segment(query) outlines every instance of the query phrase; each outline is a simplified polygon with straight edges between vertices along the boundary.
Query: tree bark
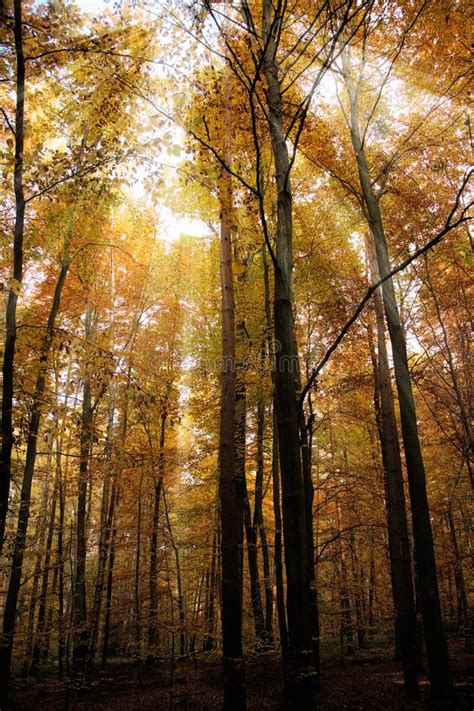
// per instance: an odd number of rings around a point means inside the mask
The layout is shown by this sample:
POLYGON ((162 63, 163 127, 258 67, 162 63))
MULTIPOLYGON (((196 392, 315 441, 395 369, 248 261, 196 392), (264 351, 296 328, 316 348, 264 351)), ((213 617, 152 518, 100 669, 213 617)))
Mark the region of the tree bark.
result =
POLYGON ((356 540, 353 530, 350 538, 352 578, 353 583, 357 630, 358 646, 359 649, 366 649, 366 634, 364 608, 364 598, 363 577, 359 562, 356 545, 356 540))
MULTIPOLYGON (((238 479, 235 467, 235 424, 236 410, 235 331, 234 294, 232 264, 232 184, 230 172, 223 168, 219 187, 221 210, 220 241, 222 318, 222 358, 219 451, 219 497, 220 503, 222 574, 221 587, 224 681, 224 706, 226 710, 246 708, 246 699, 242 642, 242 572, 243 522, 243 482, 238 479)), ((225 76, 223 122, 223 154, 226 166, 231 164, 231 102, 232 96, 229 78, 225 76)))
MULTIPOLYGON (((408 477, 415 548, 415 560, 419 582, 423 625, 430 676, 432 696, 438 700, 452 699, 453 691, 449 659, 441 612, 434 547, 426 485, 426 478, 417 422, 416 410, 412 388, 405 337, 401 323, 392 279, 387 279, 382 286, 384 309, 392 348, 408 477)), ((374 238, 378 265, 381 279, 391 272, 391 266, 380 206, 380 198, 374 192, 364 146, 361 139, 358 106, 360 85, 355 86, 351 77, 346 54, 344 73, 350 104, 351 139, 356 160, 367 220, 374 238)))
POLYGON ((337 550, 339 561, 337 568, 339 580, 339 593, 341 614, 340 625, 340 656, 341 666, 343 666, 346 653, 350 656, 354 655, 353 636, 352 613, 351 599, 348 584, 348 574, 346 561, 342 543, 342 532, 341 527, 339 502, 336 499, 337 539, 337 550))
POLYGON ((5 705, 8 698, 8 690, 15 629, 16 607, 20 588, 23 562, 29 520, 31 492, 37 451, 37 444, 47 377, 48 359, 53 341, 56 318, 59 311, 61 295, 69 265, 66 260, 62 266, 53 297, 41 351, 39 369, 36 381, 31 416, 28 433, 25 462, 18 517, 17 529, 14 541, 10 577, 4 613, 3 628, 3 637, 0 646, 0 707, 5 705))
MULTIPOLYGON (((120 482, 121 468, 119 463, 116 463, 114 469, 107 526, 111 532, 111 536, 109 549, 104 622, 101 661, 101 671, 105 671, 107 664, 109 652, 109 646, 112 611, 113 580, 115 560, 117 533, 117 511, 120 494, 120 482)), ((128 417, 129 393, 131 378, 131 365, 129 364, 127 371, 127 377, 124 396, 123 417, 121 427, 120 447, 123 452, 126 441, 128 426, 128 417)))
POLYGON ((158 475, 154 482, 154 496, 153 505, 152 528, 150 547, 150 577, 149 581, 150 595, 149 620, 148 643, 148 654, 153 657, 156 653, 156 647, 158 640, 157 624, 158 616, 158 595, 157 591, 158 573, 157 565, 158 555, 158 530, 160 511, 160 502, 164 473, 164 467, 165 463, 164 454, 167 416, 165 407, 161 414, 158 475))
MULTIPOLYGON (((262 554, 264 581, 265 603, 265 632, 263 641, 266 646, 273 647, 273 589, 271 577, 269 551, 263 512, 264 454, 263 448, 265 425, 265 405, 261 394, 257 407, 257 451, 255 493, 253 524, 254 529, 260 534, 260 538, 262 554)), ((265 359, 265 351, 262 347, 261 368, 263 374, 264 371, 265 359)))
POLYGON ((217 531, 214 530, 211 559, 211 565, 206 578, 206 592, 205 615, 205 620, 206 624, 203 642, 203 651, 212 651, 215 647, 215 595, 217 575, 217 560, 218 538, 217 531))
POLYGON ((464 635, 466 646, 468 650, 472 647, 472 641, 470 637, 471 632, 470 627, 470 614, 468 601, 461 558, 453 515, 451 508, 449 508, 447 514, 447 518, 454 558, 454 577, 456 590, 457 612, 457 625, 458 631, 464 635))
MULTIPOLYGON (((377 333, 377 355, 373 360, 375 388, 374 402, 383 463, 385 496, 392 591, 395 613, 395 636, 399 640, 405 687, 408 695, 415 696, 419 694, 417 671, 418 670, 416 629, 417 625, 412 566, 400 448, 386 342, 383 303, 378 289, 374 294, 374 303, 377 333)), ((370 233, 367 238, 367 249, 372 282, 376 282, 380 279, 373 239, 370 233)))
MULTIPOLYGON (((92 445, 92 426, 93 412, 90 375, 85 370, 83 378, 83 395, 80 440, 80 457, 77 502, 76 535, 76 553, 73 598, 73 671, 79 675, 84 674, 88 642, 86 598, 86 514, 89 472, 89 461, 92 445)), ((86 306, 85 321, 85 340, 89 343, 92 337, 92 307, 89 301, 86 306)))
POLYGON ((58 484, 59 516, 57 538, 57 555, 58 577, 58 677, 59 681, 63 680, 65 668, 65 662, 66 646, 64 626, 64 537, 65 515, 65 485, 62 472, 61 463, 61 453, 58 449, 57 455, 58 484))
POLYGON ((140 584, 141 545, 142 500, 142 495, 143 473, 140 478, 137 506, 136 527, 136 540, 135 563, 134 588, 134 598, 135 644, 135 656, 139 661, 141 658, 141 640, 142 636, 141 613, 140 584))
POLYGON ((111 521, 109 515, 112 505, 110 491, 114 474, 113 469, 114 465, 112 459, 113 450, 115 403, 115 393, 112 384, 112 391, 110 396, 104 461, 105 467, 101 507, 99 539, 98 544, 98 561, 94 592, 93 605, 90 618, 86 664, 86 672, 88 679, 92 678, 93 674, 99 627, 106 571, 108 551, 110 543, 111 527, 111 521))
POLYGON ((315 705, 316 671, 314 661, 312 634, 312 613, 307 532, 305 490, 300 450, 298 401, 301 388, 293 309, 292 271, 293 267, 292 248, 293 229, 292 224, 292 197, 290 181, 290 164, 283 118, 281 89, 276 54, 278 22, 274 22, 274 11, 271 0, 263 0, 263 41, 265 45, 263 70, 267 85, 268 125, 271 137, 277 192, 277 213, 276 246, 274 269, 274 326, 275 340, 278 350, 276 354, 275 391, 282 490, 282 503, 287 589, 288 649, 283 658, 286 694, 288 706, 300 709, 313 709, 315 705))
MULTIPOLYGON (((103 639, 101 663, 101 670, 105 671, 107 664, 109 652, 109 648, 112 608, 113 577, 115 560, 116 543, 117 533, 117 524, 114 516, 112 516, 113 524, 110 547, 109 555, 107 579, 106 594, 105 615, 103 633, 103 639)), ((116 505, 118 498, 118 487, 112 495, 116 505)))
POLYGON ((23 277, 23 244, 25 213, 25 203, 23 183, 24 140, 25 74, 25 63, 23 47, 22 14, 22 0, 14 0, 14 40, 16 60, 16 94, 15 127, 14 182, 15 206, 15 219, 13 243, 13 273, 7 301, 2 371, 2 404, 0 428, 1 434, 0 473, 0 555, 3 550, 10 487, 13 438, 12 412, 14 388, 14 368, 17 326, 17 303, 23 277))
POLYGON ((283 530, 282 525, 280 479, 278 432, 275 395, 275 358, 276 348, 273 336, 273 323, 271 309, 269 270, 265 243, 262 247, 264 293, 264 301, 266 321, 268 336, 268 350, 270 362, 273 391, 272 396, 272 473, 273 505, 275 525, 274 544, 274 561, 276 596, 276 601, 281 649, 284 656, 288 649, 288 633, 285 603, 283 572, 282 537, 283 530))
POLYGON ((319 687, 320 655, 320 631, 318 601, 316 586, 315 565, 315 553, 313 523, 313 512, 314 490, 312 475, 312 412, 307 422, 302 409, 300 415, 300 438, 305 496, 306 518, 306 532, 308 552, 308 574, 310 582, 312 641, 317 684, 319 687))
MULTIPOLYGON (((257 648, 259 651, 265 644, 265 622, 262 603, 260 585, 260 576, 258 562, 258 530, 252 515, 246 478, 246 468, 245 463, 246 451, 246 393, 244 379, 238 376, 236 386, 236 409, 235 432, 235 460, 236 476, 244 482, 244 524, 247 546, 248 567, 250 582, 250 596, 257 648)), ((255 496, 255 502, 257 499, 257 483, 256 481, 255 496)))
POLYGON ((37 625, 35 634, 32 658, 30 670, 31 676, 38 674, 42 650, 44 647, 44 639, 46 619, 46 612, 49 576, 54 532, 58 491, 58 472, 56 469, 56 475, 55 479, 51 504, 51 509, 46 546, 43 575, 41 589, 37 625))
POLYGON ((184 656, 187 650, 186 629, 186 624, 184 602, 184 597, 179 548, 174 538, 171 525, 166 497, 164 488, 163 491, 163 498, 166 520, 171 543, 174 553, 176 570, 178 614, 179 618, 179 624, 180 656, 184 656))
MULTIPOLYGON (((23 669, 23 676, 27 677, 29 673, 34 640, 35 621, 38 599, 38 590, 42 569, 42 563, 45 541, 48 528, 46 524, 47 514, 47 509, 50 496, 50 481, 49 476, 43 488, 41 506, 34 538, 37 542, 37 549, 35 565, 33 577, 33 583, 28 612, 28 621, 26 633, 26 645, 23 669)), ((51 451, 48 457, 48 472, 51 465, 51 451)))

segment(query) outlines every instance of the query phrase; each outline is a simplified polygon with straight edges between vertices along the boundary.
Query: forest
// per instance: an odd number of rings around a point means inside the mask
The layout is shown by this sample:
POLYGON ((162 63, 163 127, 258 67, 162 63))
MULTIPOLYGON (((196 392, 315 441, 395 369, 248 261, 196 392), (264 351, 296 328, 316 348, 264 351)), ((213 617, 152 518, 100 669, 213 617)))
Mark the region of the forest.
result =
POLYGON ((460 0, 0 0, 0 258, 2 387, 0 425, 0 710, 143 709, 350 711, 474 708, 473 457, 471 331, 473 233, 472 4, 460 0))

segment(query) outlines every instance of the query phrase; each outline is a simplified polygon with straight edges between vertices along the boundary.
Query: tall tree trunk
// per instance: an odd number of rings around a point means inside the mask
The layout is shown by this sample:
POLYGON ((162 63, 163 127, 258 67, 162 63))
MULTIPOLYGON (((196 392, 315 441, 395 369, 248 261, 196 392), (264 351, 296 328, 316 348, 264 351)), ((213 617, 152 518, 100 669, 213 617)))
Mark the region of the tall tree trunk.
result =
POLYGON ((470 625, 470 615, 461 557, 456 532, 452 510, 448 507, 447 519, 454 556, 454 577, 456 590, 457 612, 456 618, 458 631, 464 635, 466 642, 466 648, 470 649, 472 645, 470 625))
POLYGON ((267 85, 268 126, 271 135, 277 193, 277 213, 276 250, 274 266, 274 332, 278 351, 276 355, 275 391, 282 490, 282 503, 287 588, 288 648, 283 660, 287 700, 289 706, 301 709, 313 709, 315 704, 316 672, 314 661, 312 634, 312 612, 306 515, 305 490, 300 448, 298 401, 301 388, 293 309, 292 271, 293 267, 292 246, 293 231, 292 222, 292 197, 290 181, 290 166, 282 108, 282 99, 276 51, 279 22, 274 22, 275 12, 271 0, 263 0, 263 41, 265 46, 263 70, 267 85))
POLYGON ((46 620, 46 610, 48 594, 48 586, 55 522, 58 491, 58 472, 56 469, 56 474, 51 504, 50 522, 49 523, 44 562, 44 568, 41 589, 37 625, 34 640, 33 652, 30 671, 31 675, 34 676, 38 673, 42 650, 44 649, 44 639, 46 620))
MULTIPOLYGON (((265 406, 262 393, 257 406, 257 451, 255 492, 253 526, 258 533, 259 531, 262 553, 264 580, 265 602, 265 630, 264 641, 266 646, 273 646, 273 595, 268 544, 263 514, 264 453, 263 447, 265 427, 265 406)), ((261 357, 261 372, 264 373, 265 359, 265 349, 263 346, 261 357)))
MULTIPOLYGON (((22 0, 14 0, 14 40, 16 60, 16 98, 15 121, 14 187, 15 201, 15 219, 13 243, 13 273, 7 301, 2 371, 2 404, 0 428, 1 438, 0 465, 0 555, 3 549, 11 478, 11 466, 13 442, 13 432, 12 413, 14 386, 14 368, 17 325, 17 303, 23 277, 23 244, 25 213, 25 203, 23 183, 24 138, 25 67, 25 63, 23 47, 22 0)), ((6 642, 8 648, 8 638, 6 642)))
MULTIPOLYGON (((47 516, 47 508, 50 498, 50 479, 48 475, 43 488, 41 505, 38 518, 36 531, 34 537, 37 542, 37 549, 33 579, 33 583, 28 612, 28 621, 26 633, 26 643, 25 656, 23 670, 23 675, 27 677, 30 669, 34 638, 35 621, 38 599, 38 589, 40 581, 45 540, 48 528, 46 524, 47 516)), ((51 461, 51 451, 48 457, 48 463, 47 470, 50 471, 51 461)))
POLYGON ((271 312, 271 304, 269 270, 265 243, 262 247, 263 276, 264 286, 264 302, 268 339, 268 350, 270 362, 273 391, 272 396, 272 474, 273 504, 275 525, 274 544, 274 562, 277 610, 280 641, 283 655, 286 655, 288 648, 288 633, 285 604, 283 572, 282 539, 283 530, 282 526, 281 503, 278 432, 275 395, 275 362, 276 346, 273 336, 273 322, 271 312))
POLYGON ((369 639, 373 637, 375 625, 374 609, 375 605, 376 574, 375 556, 374 553, 375 541, 373 536, 370 542, 370 549, 371 553, 369 571, 368 605, 367 603, 368 611, 368 633, 369 639))
POLYGON ((351 558, 352 578, 354 590, 354 595, 356 618, 358 645, 359 649, 366 649, 366 634, 364 608, 364 599, 363 576, 358 557, 355 536, 352 530, 350 539, 351 551, 351 558))
MULTIPOLYGON (((112 605, 113 579, 116 546, 117 530, 117 524, 114 516, 112 516, 113 524, 109 554, 106 593, 105 614, 103 633, 103 640, 101 662, 101 670, 105 671, 107 664, 109 652, 112 605)), ((118 497, 118 488, 112 495, 116 504, 118 497)))
POLYGON ((47 378, 48 360, 53 341, 56 318, 59 311, 62 290, 68 269, 68 262, 64 262, 56 285, 46 327, 46 331, 41 349, 40 362, 34 391, 31 417, 29 426, 24 469, 17 528, 14 543, 10 577, 4 613, 3 628, 3 637, 0 646, 0 707, 6 703, 8 696, 8 689, 15 629, 16 609, 21 580, 22 570, 30 510, 30 500, 37 450, 38 435, 41 419, 43 401, 47 378))
POLYGON ((311 412, 307 422, 302 410, 300 414, 300 437, 305 496, 306 518, 306 531, 308 554, 308 573, 310 584, 312 640, 315 668, 317 673, 316 682, 319 686, 320 650, 320 635, 319 614, 315 572, 315 553, 313 523, 313 511, 314 489, 312 477, 312 427, 313 417, 311 412))
POLYGON ((149 617, 148 626, 148 654, 153 657, 156 653, 156 647, 158 640, 157 624, 158 618, 158 595, 157 591, 158 575, 157 561, 158 551, 158 530, 160 511, 160 500, 164 474, 165 459, 164 455, 167 415, 166 406, 161 414, 158 475, 154 481, 154 496, 153 505, 152 528, 150 547, 150 577, 149 581, 150 597, 149 617))
POLYGON ((174 538, 171 525, 165 491, 163 488, 163 500, 167 526, 175 559, 176 572, 177 590, 178 594, 177 599, 178 607, 179 623, 180 655, 184 656, 187 650, 186 631, 186 624, 184 602, 184 597, 179 548, 174 538))
MULTIPOLYGON (((109 396, 106 439, 104 450, 104 470, 98 546, 98 560, 92 609, 90 617, 88 635, 88 647, 86 657, 86 675, 90 681, 93 675, 98 637, 106 572, 107 560, 110 542, 114 503, 111 499, 111 490, 117 471, 113 461, 114 449, 114 426, 116 391, 116 386, 112 380, 109 387, 109 396)), ((113 247, 110 251, 110 348, 114 351, 115 339, 114 335, 115 325, 115 277, 114 252, 113 247)), ((90 500, 92 497, 92 478, 90 484, 90 500)), ((132 338, 135 331, 135 326, 132 331, 132 338)))
MULTIPOLYGON (((372 352, 375 387, 374 402, 383 463, 385 499, 392 591, 395 613, 395 635, 399 642, 403 669, 405 688, 409 695, 417 696, 419 691, 417 673, 418 669, 416 629, 417 625, 411 556, 400 448, 386 342, 383 304, 380 289, 374 293, 374 303, 377 333, 377 356, 372 352)), ((372 283, 380 279, 373 239, 370 233, 367 238, 367 250, 372 283)))
MULTIPOLYGON (((73 599, 73 620, 74 624, 73 639, 73 669, 76 674, 84 673, 87 653, 88 641, 86 599, 86 514, 89 472, 89 461, 92 445, 92 426, 93 412, 90 376, 87 371, 87 364, 84 364, 85 370, 83 378, 83 395, 80 440, 80 457, 77 500, 76 537, 76 554, 73 599)), ((86 306, 85 321, 85 342, 90 343, 92 336, 92 307, 89 301, 86 306)))
POLYGON ((266 636, 271 649, 274 641, 273 624, 274 605, 273 584, 269 548, 265 525, 260 526, 260 539, 262 551, 264 581, 265 603, 265 622, 266 636))
MULTIPOLYGON (((53 573, 53 578, 51 586, 51 593, 47 598, 47 602, 45 614, 45 629, 51 631, 53 627, 53 619, 55 610, 54 602, 57 593, 58 575, 58 570, 57 566, 54 566, 53 573)), ((43 641, 43 644, 40 650, 40 664, 46 666, 48 662, 50 648, 51 634, 46 634, 43 641)))
POLYGON ((204 556, 204 568, 199 580, 199 584, 195 592, 195 598, 194 598, 192 622, 193 626, 193 632, 190 643, 190 654, 194 657, 196 650, 196 643, 197 631, 199 624, 201 615, 202 605, 201 605, 203 589, 206 580, 206 576, 209 572, 206 568, 207 563, 206 556, 204 556))
POLYGON ((114 465, 112 460, 113 448, 115 405, 115 393, 112 385, 109 406, 106 441, 104 451, 104 462, 105 468, 102 495, 98 549, 98 561, 94 592, 93 604, 90 616, 86 665, 86 674, 90 680, 93 675, 94 663, 96 651, 106 571, 108 551, 110 542, 111 526, 109 515, 112 505, 110 492, 114 473, 114 465))
POLYGON ((273 411, 273 435, 272 468, 273 502, 274 507, 275 523, 274 557, 276 595, 277 610, 279 627, 280 643, 282 649, 282 653, 286 655, 289 643, 287 622, 285 605, 283 571, 282 540, 282 523, 280 489, 280 479, 278 447, 278 432, 276 418, 276 410, 274 406, 273 411))
MULTIPOLYGON (((244 525, 246 537, 248 564, 250 583, 250 596, 257 647, 259 651, 265 644, 265 625, 260 586, 260 577, 258 563, 258 530, 252 515, 246 478, 245 454, 246 446, 246 397, 245 384, 242 379, 238 376, 236 387, 235 451, 235 460, 236 476, 244 482, 245 491, 244 502, 244 525)), ((257 499, 257 483, 256 481, 255 500, 257 499)))
POLYGON ((203 639, 203 651, 212 651, 215 646, 215 594, 217 573, 216 569, 217 565, 217 556, 218 540, 217 531, 214 531, 211 558, 211 565, 206 576, 206 589, 205 612, 205 633, 203 639))
MULTIPOLYGON (((120 484, 121 466, 118 461, 114 467, 114 472, 110 497, 110 503, 107 526, 111 533, 108 560, 108 564, 104 621, 101 662, 101 671, 105 671, 107 664, 109 652, 109 646, 112 611, 113 578, 114 572, 116 550, 117 530, 117 512, 120 495, 120 484)), ((128 416, 129 394, 131 379, 131 364, 128 365, 124 397, 123 416, 121 428, 120 446, 121 450, 118 457, 122 457, 126 441, 128 426, 128 416)))
POLYGON ((338 537, 337 542, 337 550, 339 559, 339 563, 337 567, 339 580, 339 593, 341 614, 340 627, 341 667, 344 663, 344 658, 346 653, 350 656, 354 654, 353 637, 352 612, 351 598, 348 586, 348 574, 345 554, 342 543, 342 531, 341 527, 339 502, 336 499, 336 508, 337 530, 338 537))
POLYGON ((141 616, 140 580, 141 548, 141 532, 142 510, 142 494, 143 472, 140 478, 137 506, 136 527, 136 541, 135 564, 134 587, 134 610, 135 632, 135 655, 137 659, 141 660, 141 639, 142 635, 141 616))
MULTIPOLYGON (((57 437, 55 457, 57 489, 57 495, 59 507, 57 533, 57 545, 55 557, 58 574, 58 609, 57 613, 58 625, 58 678, 61 682, 64 677, 66 658, 66 640, 64 620, 65 594, 65 579, 64 536, 66 497, 66 486, 67 474, 69 467, 69 460, 66 456, 66 464, 64 474, 62 467, 62 456, 64 443, 66 437, 64 423, 64 419, 59 417, 59 412, 56 416, 56 431, 62 433, 57 437)), ((66 395, 64 403, 65 411, 69 401, 69 385, 71 378, 73 360, 71 356, 68 365, 67 376, 66 395)), ((59 385, 58 371, 56 371, 56 400, 59 401, 59 385)), ((79 392, 77 387, 74 394, 73 409, 76 410, 77 400, 79 392)), ((68 443, 66 454, 70 453, 68 443)))
POLYGON ((63 680, 65 668, 65 664, 66 644, 64 626, 64 537, 65 515, 65 499, 66 493, 61 464, 61 452, 59 449, 56 454, 57 461, 58 479, 59 519, 58 521, 57 542, 58 589, 58 677, 59 681, 63 680))
MULTIPOLYGON (((246 708, 246 699, 242 642, 242 556, 243 534, 243 482, 238 480, 235 468, 235 401, 236 397, 234 293, 232 263, 232 183, 230 173, 223 168, 219 186, 221 210, 220 241, 222 319, 222 359, 219 450, 219 493, 221 524, 222 586, 221 602, 222 607, 223 660, 224 670, 224 706, 226 710, 246 708)), ((223 156, 227 167, 231 162, 231 104, 232 94, 229 76, 224 77, 223 142, 223 156)))
MULTIPOLYGON (((415 558, 419 583, 424 632, 433 698, 441 700, 452 698, 453 693, 449 659, 441 612, 434 547, 426 485, 426 478, 417 422, 416 410, 411 382, 405 336, 401 322, 392 279, 387 279, 382 286, 383 302, 392 349, 400 411, 403 441, 407 467, 415 548, 415 558)), ((380 197, 374 193, 363 142, 361 137, 358 105, 360 85, 355 86, 351 77, 347 52, 345 58, 344 74, 350 103, 350 119, 352 146, 355 154, 368 224, 374 238, 378 265, 381 279, 391 272, 391 266, 380 207, 380 197)))

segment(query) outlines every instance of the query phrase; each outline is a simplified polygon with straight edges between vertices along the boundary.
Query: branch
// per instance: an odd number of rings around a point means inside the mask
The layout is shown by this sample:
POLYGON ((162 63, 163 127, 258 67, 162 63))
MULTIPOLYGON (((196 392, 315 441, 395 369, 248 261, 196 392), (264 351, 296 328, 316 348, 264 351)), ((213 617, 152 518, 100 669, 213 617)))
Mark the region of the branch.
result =
POLYGON ((338 347, 366 306, 375 291, 385 282, 403 270, 419 257, 426 253, 439 243, 450 231, 473 218, 465 215, 474 206, 474 202, 469 203, 462 211, 459 217, 455 222, 451 222, 458 208, 463 193, 473 173, 474 169, 470 169, 465 175, 455 199, 454 205, 449 214, 444 227, 438 234, 369 288, 352 315, 346 323, 319 363, 312 371, 311 375, 301 393, 298 405, 301 408, 308 393, 317 380, 319 374, 334 352, 338 347))
POLYGON ((370 111, 362 137, 362 147, 364 147, 367 132, 373 117, 381 100, 384 89, 389 79, 397 60, 403 49, 408 36, 410 32, 413 28, 424 10, 427 4, 426 0, 424 0, 409 25, 404 32, 402 38, 389 66, 388 70, 381 84, 375 100, 370 111))
POLYGON ((13 134, 16 139, 16 133, 15 129, 10 121, 10 120, 6 112, 2 107, 1 109, 0 109, 6 122, 9 129, 13 134))
POLYGON ((87 174, 107 164, 116 160, 118 156, 113 156, 103 160, 76 170, 65 176, 54 181, 44 188, 34 193, 25 199, 25 204, 42 195, 51 191, 55 187, 78 176, 87 174))

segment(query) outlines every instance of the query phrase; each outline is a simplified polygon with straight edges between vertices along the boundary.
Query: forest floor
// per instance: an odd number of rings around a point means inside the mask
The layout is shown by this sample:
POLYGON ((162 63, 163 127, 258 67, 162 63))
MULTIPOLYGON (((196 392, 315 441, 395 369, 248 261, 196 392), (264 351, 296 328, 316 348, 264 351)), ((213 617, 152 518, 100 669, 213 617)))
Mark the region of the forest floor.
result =
MULTIPOLYGON (((177 662, 171 683, 170 664, 135 664, 116 661, 111 663, 107 673, 86 689, 77 690, 52 680, 17 682, 13 685, 10 709, 16 711, 31 711, 37 705, 44 711, 102 711, 116 709, 120 711, 160 711, 189 708, 193 711, 211 711, 220 709, 222 702, 222 682, 221 663, 217 654, 203 654, 177 662)), ((422 700, 416 703, 407 701, 404 695, 400 668, 385 650, 374 649, 347 659, 343 667, 336 658, 323 661, 321 671, 322 684, 318 697, 318 711, 412 711, 436 708, 428 703, 428 681, 422 677, 422 700)), ((280 659, 274 652, 246 657, 248 711, 267 709, 281 709, 282 692, 280 659)), ((452 651, 452 663, 458 710, 467 711, 474 709, 474 657, 463 655, 458 648, 452 651)))

